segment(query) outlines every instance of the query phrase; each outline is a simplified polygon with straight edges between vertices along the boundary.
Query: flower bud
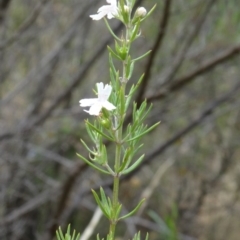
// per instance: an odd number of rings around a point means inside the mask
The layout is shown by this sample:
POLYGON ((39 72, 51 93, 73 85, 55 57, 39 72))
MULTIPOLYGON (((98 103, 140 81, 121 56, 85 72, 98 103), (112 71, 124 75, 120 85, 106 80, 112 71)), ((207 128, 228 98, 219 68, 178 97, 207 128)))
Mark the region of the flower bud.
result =
POLYGON ((129 13, 130 12, 130 8, 126 5, 124 5, 124 11, 125 13, 129 13))
POLYGON ((136 10, 135 15, 135 17, 138 18, 142 18, 146 16, 147 12, 147 11, 144 7, 140 7, 136 10))
POLYGON ((108 120, 110 119, 101 119, 101 121, 100 122, 103 127, 107 129, 110 129, 111 125, 110 121, 108 120))

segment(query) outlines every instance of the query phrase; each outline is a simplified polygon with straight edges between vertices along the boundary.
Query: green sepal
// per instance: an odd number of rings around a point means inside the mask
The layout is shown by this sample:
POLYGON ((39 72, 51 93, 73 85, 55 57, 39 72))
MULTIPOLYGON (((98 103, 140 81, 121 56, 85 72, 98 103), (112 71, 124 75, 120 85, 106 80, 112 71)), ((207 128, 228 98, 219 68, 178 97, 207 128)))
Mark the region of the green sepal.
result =
POLYGON ((104 20, 107 27, 110 32, 115 39, 121 42, 121 39, 117 37, 113 31, 112 30, 106 18, 104 16, 104 20))
POLYGON ((88 121, 86 121, 86 124, 90 126, 88 127, 90 127, 101 135, 105 137, 106 138, 111 141, 115 141, 115 140, 101 131, 93 125, 88 121))
POLYGON ((105 174, 112 174, 103 169, 99 167, 92 163, 81 155, 77 153, 75 154, 80 158, 86 163, 95 169, 105 174))
POLYGON ((140 165, 145 155, 144 153, 143 155, 136 160, 131 166, 123 171, 122 170, 122 174, 127 174, 134 170, 134 169, 140 165))
POLYGON ((112 47, 107 46, 108 49, 111 54, 119 60, 122 61, 121 57, 117 55, 118 54, 114 52, 111 48, 112 47))
POLYGON ((122 220, 127 218, 131 216, 136 213, 141 206, 145 200, 146 199, 142 199, 134 209, 129 213, 119 218, 119 220, 122 220))
MULTIPOLYGON (((97 193, 92 189, 92 192, 97 203, 100 208, 105 216, 109 219, 110 219, 110 211, 107 204, 106 206, 105 203, 106 202, 102 202, 99 197, 97 193)), ((101 187, 100 190, 101 192, 101 187)))
POLYGON ((152 50, 149 50, 149 51, 139 57, 132 60, 133 61, 137 61, 142 59, 151 53, 152 50))
POLYGON ((138 135, 130 139, 124 140, 127 142, 129 142, 137 139, 141 137, 151 131, 161 123, 159 122, 157 122, 157 123, 150 127, 145 131, 138 135))

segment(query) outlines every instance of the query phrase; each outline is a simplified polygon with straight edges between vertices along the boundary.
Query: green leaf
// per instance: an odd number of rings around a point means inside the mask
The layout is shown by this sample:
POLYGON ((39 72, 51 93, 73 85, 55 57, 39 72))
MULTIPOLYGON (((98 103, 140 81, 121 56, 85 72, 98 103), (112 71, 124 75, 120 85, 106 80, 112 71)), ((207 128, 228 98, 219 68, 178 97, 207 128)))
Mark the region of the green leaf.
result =
POLYGON ((117 75, 117 72, 114 65, 111 52, 109 54, 109 59, 110 69, 112 69, 115 76, 117 75))
POLYGON ((60 240, 78 240, 80 239, 80 235, 78 232, 78 234, 75 238, 76 232, 74 229, 72 237, 71 235, 71 227, 69 223, 67 230, 67 234, 66 232, 65 237, 62 232, 61 227, 59 227, 59 228, 56 232, 57 239, 60 240))
POLYGON ((93 125, 88 121, 86 121, 86 124, 101 135, 108 139, 109 140, 114 142, 115 140, 101 131, 96 127, 93 125))
POLYGON ((130 139, 126 140, 126 142, 129 142, 137 139, 141 137, 151 131, 161 123, 159 122, 158 122, 152 126, 145 131, 138 135, 130 139))
POLYGON ((128 166, 131 160, 131 157, 129 156, 133 155, 130 153, 132 153, 132 149, 129 147, 128 147, 124 154, 123 160, 121 165, 119 169, 118 168, 118 172, 120 172, 124 169, 125 169, 126 166, 128 166))
POLYGON ((146 18, 150 16, 155 9, 157 5, 156 3, 152 8, 146 15, 145 17, 141 19, 141 22, 145 20, 146 18))
POLYGON ((112 30, 106 18, 104 16, 104 20, 107 27, 110 32, 115 39, 121 42, 121 39, 116 36, 112 30))
POLYGON ((80 140, 84 146, 91 154, 95 155, 96 153, 89 148, 85 142, 81 139, 80 140))
POLYGON ((116 212, 116 217, 117 219, 120 213, 122 208, 122 205, 120 203, 119 205, 116 212))
POLYGON ((107 47, 108 49, 111 54, 119 60, 122 61, 121 57, 116 54, 118 53, 115 53, 108 45, 107 47))
POLYGON ((128 79, 130 79, 132 75, 134 69, 134 65, 135 63, 133 60, 130 65, 129 72, 127 76, 128 79))
POLYGON ((122 220, 127 218, 131 216, 136 213, 141 206, 145 200, 146 199, 142 199, 134 209, 129 213, 119 218, 119 220, 122 220))
POLYGON ((102 187, 100 187, 100 192, 102 203, 104 206, 108 206, 108 201, 104 192, 104 191, 102 187))
POLYGON ((97 141, 96 140, 96 137, 95 137, 93 132, 92 131, 86 123, 87 122, 89 121, 87 119, 85 122, 87 133, 88 131, 88 134, 93 142, 97 141))
POLYGON ((149 234, 147 232, 145 239, 146 240, 150 239, 149 238, 149 234))
POLYGON ((131 37, 130 38, 131 43, 132 42, 138 37, 138 33, 140 28, 140 21, 141 23, 140 18, 136 23, 135 25, 134 23, 134 28, 133 28, 131 37))
POLYGON ((80 158, 86 163, 95 169, 105 174, 112 174, 103 169, 99 167, 92 163, 81 155, 77 153, 76 153, 79 158, 80 158))
POLYGON ((152 50, 149 50, 149 51, 139 57, 132 60, 133 61, 135 62, 136 61, 140 60, 150 54, 152 50))
POLYGON ((125 112, 129 106, 129 105, 131 101, 131 99, 134 93, 135 93, 143 79, 144 75, 145 74, 142 74, 138 81, 136 85, 132 85, 132 86, 127 97, 125 105, 126 106, 125 108, 125 112))
POLYGON ((92 192, 97 203, 100 208, 105 216, 109 219, 110 217, 109 213, 109 209, 107 209, 107 207, 103 205, 103 204, 95 191, 92 189, 92 192))
POLYGON ((122 174, 127 174, 134 170, 134 169, 140 165, 145 155, 144 153, 142 156, 137 159, 139 160, 137 160, 128 168, 123 171, 122 170, 122 174))

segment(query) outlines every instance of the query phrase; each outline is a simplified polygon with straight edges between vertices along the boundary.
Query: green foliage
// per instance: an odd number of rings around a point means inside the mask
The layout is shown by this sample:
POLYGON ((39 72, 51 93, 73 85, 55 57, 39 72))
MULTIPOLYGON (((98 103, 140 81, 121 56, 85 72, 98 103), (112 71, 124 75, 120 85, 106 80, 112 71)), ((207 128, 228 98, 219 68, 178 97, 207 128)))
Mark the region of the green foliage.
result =
POLYGON ((61 227, 59 227, 59 228, 56 232, 57 240, 80 240, 80 233, 79 233, 76 235, 75 229, 71 235, 71 227, 69 223, 67 230, 67 234, 66 232, 65 235, 63 233, 61 227))

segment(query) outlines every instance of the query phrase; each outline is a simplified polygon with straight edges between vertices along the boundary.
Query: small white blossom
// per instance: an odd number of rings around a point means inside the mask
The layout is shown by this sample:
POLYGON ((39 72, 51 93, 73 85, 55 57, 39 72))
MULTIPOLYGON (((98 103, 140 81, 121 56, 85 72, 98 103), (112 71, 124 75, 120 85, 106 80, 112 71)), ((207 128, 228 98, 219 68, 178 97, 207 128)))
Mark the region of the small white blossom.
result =
POLYGON ((98 98, 83 99, 79 101, 81 107, 90 107, 89 111, 85 110, 83 110, 91 115, 94 115, 99 116, 100 112, 102 108, 105 108, 110 111, 116 109, 116 108, 113 104, 108 101, 108 99, 111 93, 112 89, 112 87, 111 86, 107 84, 104 86, 105 85, 101 82, 102 83, 97 83, 98 94, 98 98))
POLYGON ((107 14, 108 19, 111 19, 118 15, 118 13, 117 0, 105 0, 111 5, 105 5, 99 8, 97 12, 97 14, 91 15, 89 16, 94 20, 99 20, 106 16, 107 14))

